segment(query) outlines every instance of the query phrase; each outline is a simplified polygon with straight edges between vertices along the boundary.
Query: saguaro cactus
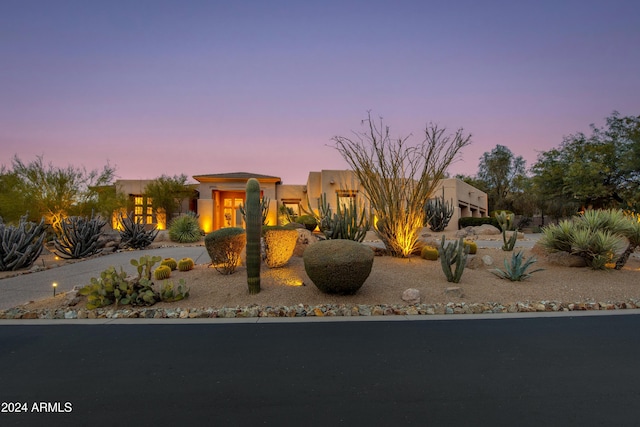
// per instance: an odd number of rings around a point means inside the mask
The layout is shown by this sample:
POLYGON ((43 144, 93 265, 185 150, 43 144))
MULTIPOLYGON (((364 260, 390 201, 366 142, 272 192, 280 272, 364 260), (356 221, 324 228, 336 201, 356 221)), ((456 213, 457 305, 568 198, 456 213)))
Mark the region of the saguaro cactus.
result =
POLYGON ((262 213, 260 203, 260 187, 259 183, 256 179, 252 178, 248 180, 246 187, 246 254, 247 276, 249 294, 256 294, 260 292, 261 243, 262 213))

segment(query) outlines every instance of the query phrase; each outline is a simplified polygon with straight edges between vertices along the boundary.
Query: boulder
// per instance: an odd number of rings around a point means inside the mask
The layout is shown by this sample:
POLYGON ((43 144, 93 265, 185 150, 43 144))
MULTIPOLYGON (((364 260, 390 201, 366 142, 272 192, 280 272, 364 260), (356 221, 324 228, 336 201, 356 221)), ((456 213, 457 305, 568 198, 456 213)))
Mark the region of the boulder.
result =
POLYGON ((567 252, 560 251, 560 252, 549 253, 546 257, 547 262, 556 265, 567 267, 575 267, 579 268, 582 267, 586 267, 586 262, 584 258, 580 256, 571 254, 567 252))
POLYGON ((302 257, 304 252, 307 247, 317 242, 318 238, 311 232, 305 228, 295 228, 298 235, 297 241, 293 252, 293 256, 302 257))
POLYGON ((473 227, 473 229, 474 233, 478 235, 497 235, 502 234, 500 230, 494 226, 489 224, 484 224, 479 226, 473 227))
POLYGON ((444 292, 447 296, 453 297, 460 298, 464 297, 464 293, 462 288, 460 287, 447 287, 444 292))
POLYGON ((402 295, 402 300, 408 303, 409 304, 416 304, 420 303, 421 299, 420 291, 417 289, 413 288, 409 288, 404 291, 402 295))

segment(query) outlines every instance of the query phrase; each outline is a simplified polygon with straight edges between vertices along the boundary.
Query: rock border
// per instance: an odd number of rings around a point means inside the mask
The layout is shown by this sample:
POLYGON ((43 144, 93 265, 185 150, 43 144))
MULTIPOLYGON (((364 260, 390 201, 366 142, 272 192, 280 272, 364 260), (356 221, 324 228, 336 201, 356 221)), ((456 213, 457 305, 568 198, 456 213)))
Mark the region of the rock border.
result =
POLYGON ((200 308, 169 308, 135 307, 119 309, 103 308, 92 310, 67 308, 28 310, 18 307, 0 311, 0 319, 120 319, 143 318, 147 319, 226 318, 287 317, 319 317, 390 316, 485 314, 540 312, 562 312, 633 309, 640 308, 640 300, 630 300, 622 302, 599 302, 591 301, 570 303, 554 301, 503 303, 490 302, 484 303, 467 303, 461 302, 442 304, 389 305, 385 304, 373 305, 335 304, 309 305, 301 304, 290 306, 263 306, 253 305, 244 307, 200 308))

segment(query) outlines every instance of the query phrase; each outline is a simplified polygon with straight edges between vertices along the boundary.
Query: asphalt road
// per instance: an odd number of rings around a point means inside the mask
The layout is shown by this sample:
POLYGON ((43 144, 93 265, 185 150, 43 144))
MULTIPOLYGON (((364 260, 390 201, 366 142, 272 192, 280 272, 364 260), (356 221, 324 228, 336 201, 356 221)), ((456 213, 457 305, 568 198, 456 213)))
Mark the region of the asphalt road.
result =
POLYGON ((424 425, 433 426, 635 426, 640 424, 640 368, 640 314, 615 316, 518 318, 508 319, 377 322, 254 323, 250 324, 136 324, 80 325, 72 322, 57 326, 0 325, 0 402, 27 403, 28 413, 0 413, 0 426, 44 426, 180 425, 233 426, 385 426, 424 425), (34 401, 37 409, 43 406, 70 412, 43 413, 33 412, 34 401))

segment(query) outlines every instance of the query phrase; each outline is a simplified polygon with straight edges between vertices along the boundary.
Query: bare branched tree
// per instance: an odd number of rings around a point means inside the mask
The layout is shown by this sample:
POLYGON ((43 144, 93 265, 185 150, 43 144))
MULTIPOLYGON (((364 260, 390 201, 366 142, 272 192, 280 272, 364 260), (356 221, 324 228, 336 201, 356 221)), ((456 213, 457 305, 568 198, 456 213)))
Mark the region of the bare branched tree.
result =
POLYGON ((367 128, 365 132, 354 132, 354 139, 338 136, 331 139, 336 143, 336 148, 351 167, 364 188, 370 204, 378 219, 374 226, 377 233, 393 256, 407 257, 414 251, 419 233, 425 222, 425 206, 449 166, 457 157, 460 150, 470 144, 471 134, 464 136, 462 128, 452 135, 445 135, 446 129, 433 124, 426 125, 425 136, 421 143, 414 145, 408 144, 409 137, 395 139, 391 139, 389 127, 384 125, 381 117, 378 126, 373 122, 370 111, 367 118, 361 124, 367 128))

